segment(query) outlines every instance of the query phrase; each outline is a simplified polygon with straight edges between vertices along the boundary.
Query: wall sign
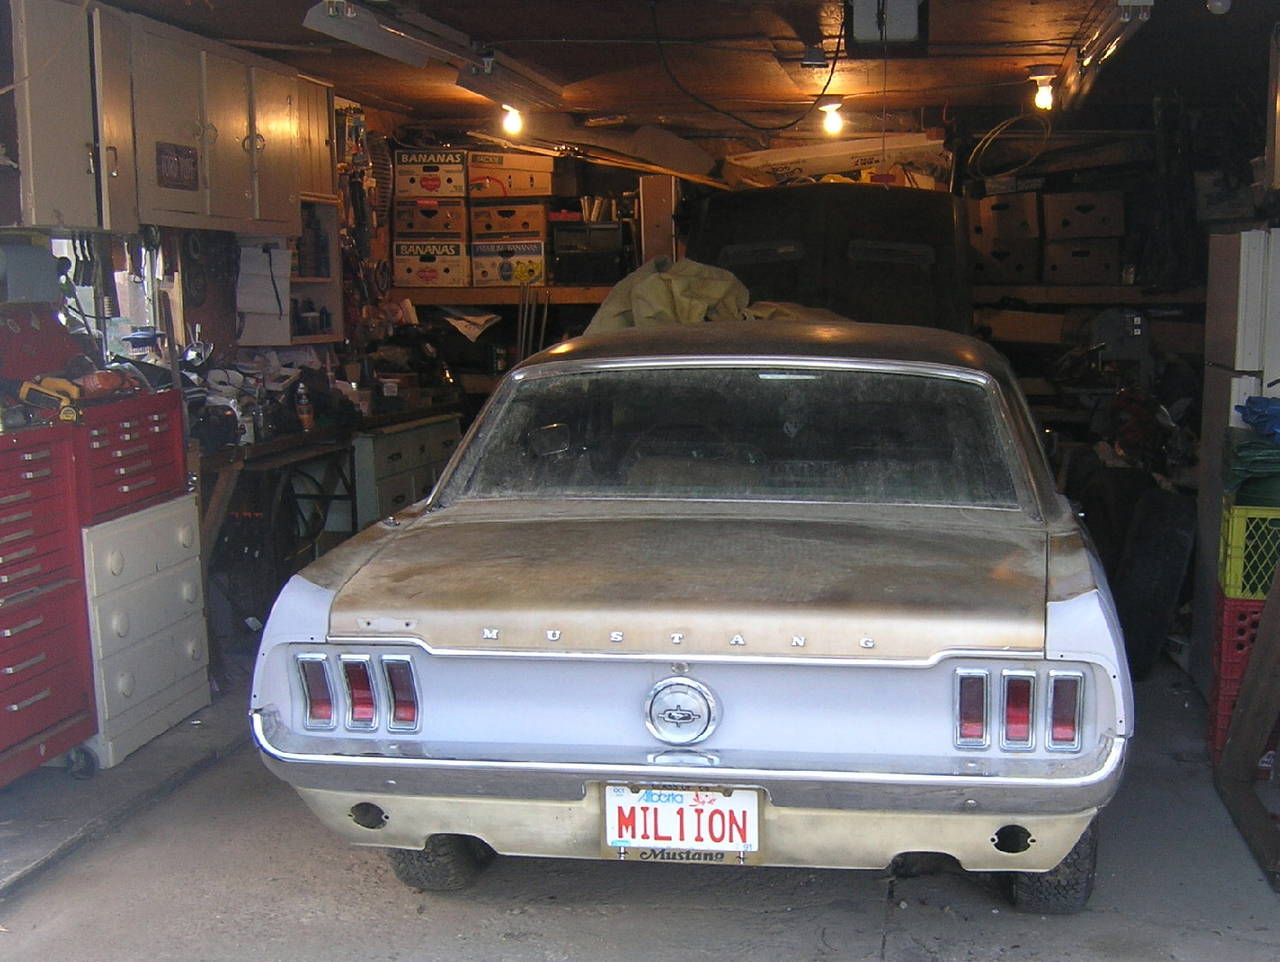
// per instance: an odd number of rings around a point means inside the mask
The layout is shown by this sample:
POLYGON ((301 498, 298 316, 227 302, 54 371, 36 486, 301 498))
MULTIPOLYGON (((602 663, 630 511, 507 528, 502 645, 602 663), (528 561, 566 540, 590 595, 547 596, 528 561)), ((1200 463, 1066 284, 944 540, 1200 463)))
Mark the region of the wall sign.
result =
POLYGON ((156 142, 156 181, 161 188, 194 191, 199 190, 198 152, 195 147, 187 145, 156 142))

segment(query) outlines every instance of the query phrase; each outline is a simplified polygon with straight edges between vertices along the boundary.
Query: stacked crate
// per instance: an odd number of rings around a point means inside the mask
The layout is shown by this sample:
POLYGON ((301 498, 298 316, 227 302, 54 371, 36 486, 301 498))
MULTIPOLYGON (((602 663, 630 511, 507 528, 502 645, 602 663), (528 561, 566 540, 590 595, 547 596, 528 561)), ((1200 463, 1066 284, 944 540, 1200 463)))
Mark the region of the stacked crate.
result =
POLYGON ((393 221, 393 270, 396 287, 465 287, 471 284, 471 263, 467 245, 467 152, 460 150, 402 150, 395 150, 395 183, 393 221))
POLYGON ((1121 239, 1125 233, 1124 196, 1120 190, 1042 194, 1044 234, 1043 279, 1046 284, 1071 285, 1112 285, 1121 283, 1121 239))
POLYGON ((472 203, 470 218, 471 238, 470 248, 472 283, 478 287, 546 284, 547 240, 547 211, 545 199, 552 194, 553 157, 513 152, 473 152, 469 155, 467 173, 468 195, 472 203))
MULTIPOLYGON (((1219 562, 1219 591, 1216 603, 1213 659, 1214 685, 1209 707, 1209 744, 1215 764, 1225 745, 1235 704, 1253 647, 1265 598, 1271 586, 1280 552, 1280 508, 1236 505, 1229 496, 1224 504, 1219 562)), ((1276 739, 1274 731, 1269 747, 1274 748, 1276 739)))
POLYGON ((974 283, 990 285, 1028 284, 1038 283, 1040 276, 1040 224, 1038 195, 1031 191, 990 195, 969 203, 969 232, 972 255, 974 283))

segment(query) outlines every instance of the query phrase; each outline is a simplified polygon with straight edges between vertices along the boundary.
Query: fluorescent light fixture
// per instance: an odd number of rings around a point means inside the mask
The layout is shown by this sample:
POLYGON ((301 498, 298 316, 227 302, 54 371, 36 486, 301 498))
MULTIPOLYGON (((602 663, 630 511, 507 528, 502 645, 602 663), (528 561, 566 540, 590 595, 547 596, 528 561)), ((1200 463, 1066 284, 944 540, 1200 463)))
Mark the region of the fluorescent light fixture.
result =
POLYGON ((506 104, 525 111, 536 109, 547 110, 559 110, 563 108, 563 88, 501 54, 483 57, 483 63, 463 65, 459 70, 455 85, 485 97, 498 104, 506 104))
POLYGON ((304 17, 303 26, 367 50, 421 69, 434 60, 458 65, 479 60, 468 48, 463 36, 441 24, 439 34, 410 23, 381 15, 353 3, 347 3, 339 8, 326 0, 311 6, 304 17))

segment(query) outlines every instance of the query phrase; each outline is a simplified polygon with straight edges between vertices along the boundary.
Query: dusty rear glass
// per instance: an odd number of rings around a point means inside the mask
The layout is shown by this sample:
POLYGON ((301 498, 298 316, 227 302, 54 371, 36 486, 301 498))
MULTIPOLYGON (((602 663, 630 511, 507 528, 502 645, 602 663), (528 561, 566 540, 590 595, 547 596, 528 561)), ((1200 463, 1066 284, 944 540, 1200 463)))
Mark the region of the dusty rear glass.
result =
POLYGON ((964 379, 873 370, 686 366, 665 368, 636 367, 526 378, 512 385, 505 402, 493 407, 440 500, 445 503, 466 499, 653 498, 952 505, 1007 508, 1019 506, 1010 464, 1011 448, 996 413, 994 396, 986 386, 964 379))

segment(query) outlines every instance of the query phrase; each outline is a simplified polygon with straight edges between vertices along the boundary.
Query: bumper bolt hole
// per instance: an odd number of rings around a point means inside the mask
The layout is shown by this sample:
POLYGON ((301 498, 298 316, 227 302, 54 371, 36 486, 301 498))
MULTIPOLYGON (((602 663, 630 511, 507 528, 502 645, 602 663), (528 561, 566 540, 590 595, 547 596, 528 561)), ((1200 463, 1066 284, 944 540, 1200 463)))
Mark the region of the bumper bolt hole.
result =
POLYGON ((991 838, 991 842, 998 851, 1010 854, 1019 854, 1027 851, 1035 841, 1028 830, 1024 827, 1019 825, 1006 825, 998 830, 991 838))
POLYGON ((388 819, 387 814, 378 806, 371 803, 358 803, 351 808, 349 815, 357 825, 367 829, 375 830, 383 828, 388 819))

